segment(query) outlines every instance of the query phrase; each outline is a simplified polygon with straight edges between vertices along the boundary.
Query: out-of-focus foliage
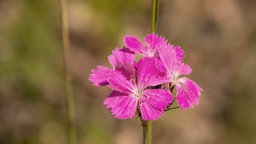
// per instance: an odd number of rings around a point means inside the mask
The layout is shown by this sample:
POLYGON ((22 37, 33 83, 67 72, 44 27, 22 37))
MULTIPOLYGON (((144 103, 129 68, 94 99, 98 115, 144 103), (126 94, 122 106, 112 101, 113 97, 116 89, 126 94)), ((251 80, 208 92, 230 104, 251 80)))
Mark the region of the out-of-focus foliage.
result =
MULTIPOLYGON (((202 96, 200 105, 186 111, 174 110, 167 113, 159 120, 154 123, 153 142, 159 144, 179 143, 198 144, 213 144, 217 143, 224 144, 228 143, 237 144, 256 144, 256 117, 254 110, 256 99, 255 87, 256 83, 256 15, 256 3, 252 0, 190 0, 164 0, 160 2, 159 33, 169 39, 171 43, 182 46, 186 53, 185 62, 189 63, 193 69, 192 78, 203 87, 204 91, 202 96)), ((58 1, 46 0, 0 0, 0 123, 0 144, 67 144, 66 127, 66 113, 64 93, 63 66, 63 51, 61 45, 59 6, 58 1)), ((115 119, 102 104, 104 99, 110 92, 105 88, 94 88, 88 80, 89 71, 97 65, 108 65, 106 58, 115 47, 122 47, 122 37, 127 34, 132 34, 141 38, 150 32, 151 1, 145 0, 116 1, 100 0, 68 0, 70 32, 72 48, 68 58, 69 71, 74 77, 73 82, 75 97, 76 123, 79 144, 141 144, 142 136, 141 127, 139 121, 133 120, 120 121, 115 119)))

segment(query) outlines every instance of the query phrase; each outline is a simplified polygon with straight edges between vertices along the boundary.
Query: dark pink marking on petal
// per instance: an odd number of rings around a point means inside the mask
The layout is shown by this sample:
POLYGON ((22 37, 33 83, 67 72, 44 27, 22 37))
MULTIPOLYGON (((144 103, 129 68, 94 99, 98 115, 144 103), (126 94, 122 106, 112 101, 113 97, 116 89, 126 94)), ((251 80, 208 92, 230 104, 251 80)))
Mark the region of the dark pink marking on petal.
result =
POLYGON ((135 53, 131 51, 127 48, 119 49, 117 48, 111 52, 113 53, 108 57, 109 61, 112 66, 114 70, 120 71, 126 78, 128 80, 129 80, 135 77, 135 69, 133 65, 134 65, 135 61, 135 53))
POLYGON ((116 71, 120 71, 126 78, 128 80, 134 79, 135 77, 135 69, 133 65, 127 64, 122 64, 118 65, 115 69, 116 71))
POLYGON ((174 46, 174 50, 175 48, 177 58, 181 60, 185 57, 184 52, 184 50, 179 46, 174 46))

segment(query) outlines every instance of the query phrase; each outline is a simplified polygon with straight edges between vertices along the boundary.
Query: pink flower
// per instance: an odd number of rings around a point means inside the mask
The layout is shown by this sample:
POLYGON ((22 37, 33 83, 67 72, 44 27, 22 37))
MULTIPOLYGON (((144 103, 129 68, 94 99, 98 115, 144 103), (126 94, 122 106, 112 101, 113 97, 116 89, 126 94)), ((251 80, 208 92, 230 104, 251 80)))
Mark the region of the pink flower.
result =
POLYGON ((170 44, 162 37, 153 33, 148 35, 144 39, 144 44, 141 44, 135 36, 126 36, 124 39, 125 48, 121 49, 116 48, 108 58, 110 65, 111 63, 112 68, 108 68, 103 66, 97 66, 97 69, 92 70, 89 79, 95 86, 107 86, 114 91, 105 99, 104 104, 117 119, 124 119, 133 118, 135 114, 136 114, 144 120, 155 120, 159 118, 166 109, 170 107, 173 101, 172 88, 176 87, 176 99, 179 106, 184 110, 199 103, 199 96, 201 95, 202 89, 193 81, 181 75, 189 75, 192 71, 189 65, 183 63, 184 53, 180 46, 175 46, 170 44), (135 60, 135 54, 139 54, 143 56, 137 63, 135 60))
POLYGON ((97 66, 97 70, 93 69, 90 74, 89 79, 93 84, 95 86, 105 86, 109 84, 108 80, 111 75, 111 73, 115 70, 119 71, 125 75, 127 79, 129 79, 134 76, 135 72, 133 66, 134 65, 135 53, 126 48, 120 49, 116 48, 116 49, 112 51, 112 53, 108 58, 110 63, 113 68, 113 69, 110 69, 106 67, 102 66, 97 66))
POLYGON ((176 49, 177 47, 170 45, 172 46, 167 46, 159 48, 159 56, 162 62, 166 69, 166 72, 167 82, 169 82, 173 85, 176 86, 177 92, 176 96, 179 106, 184 110, 185 110, 190 107, 193 107, 193 105, 197 105, 199 102, 199 97, 201 94, 202 89, 193 81, 189 79, 186 77, 182 77, 180 78, 181 75, 186 75, 191 74, 192 70, 189 65, 185 64, 181 61, 178 53, 176 49))
POLYGON ((130 50, 135 52, 136 53, 140 54, 145 57, 158 57, 158 49, 161 47, 166 47, 164 46, 172 47, 175 49, 176 53, 177 56, 180 60, 184 58, 184 51, 180 48, 182 47, 176 46, 170 46, 165 39, 165 38, 162 37, 157 35, 157 34, 152 33, 148 35, 144 38, 144 45, 140 43, 138 39, 136 37, 132 36, 126 36, 123 41, 124 41, 125 48, 126 47, 130 49, 130 50))
POLYGON ((131 80, 127 80, 124 75, 117 71, 113 72, 111 77, 109 80, 109 87, 114 90, 105 100, 104 103, 107 107, 116 118, 121 119, 133 118, 138 108, 140 110, 141 116, 143 120, 155 120, 159 118, 163 114, 164 110, 170 103, 173 99, 172 94, 168 90, 162 89, 153 89, 148 86, 155 86, 162 82, 158 77, 160 72, 157 67, 162 67, 157 65, 160 64, 158 59, 154 58, 143 58, 136 64, 137 68, 135 79, 131 80))
POLYGON ((153 33, 148 35, 144 38, 144 40, 145 44, 143 46, 136 37, 132 36, 126 36, 124 39, 124 43, 125 47, 129 48, 131 50, 144 56, 145 57, 154 57, 158 55, 157 52, 159 47, 161 47, 165 45, 167 45, 167 41, 164 38, 157 35, 153 33))

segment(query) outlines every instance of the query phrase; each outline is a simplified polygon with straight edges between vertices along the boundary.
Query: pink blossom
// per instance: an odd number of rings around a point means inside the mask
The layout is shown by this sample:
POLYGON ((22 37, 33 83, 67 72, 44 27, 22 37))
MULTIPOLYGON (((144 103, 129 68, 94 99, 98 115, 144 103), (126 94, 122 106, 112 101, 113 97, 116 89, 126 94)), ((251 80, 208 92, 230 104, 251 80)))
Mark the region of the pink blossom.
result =
POLYGON ((189 75, 192 71, 191 67, 183 62, 183 58, 185 57, 184 52, 180 46, 175 46, 170 44, 162 37, 153 33, 148 35, 144 39, 144 44, 140 43, 136 37, 132 36, 126 36, 124 39, 125 48, 120 49, 116 48, 108 58, 110 64, 113 68, 109 68, 102 66, 97 66, 97 69, 93 69, 88 79, 96 86, 107 86, 114 91, 105 99, 104 104, 117 119, 124 119, 133 118, 136 113, 144 120, 156 120, 163 114, 166 109, 170 107, 173 101, 173 95, 169 85, 176 88, 176 99, 179 106, 184 110, 195 105, 199 104, 199 97, 202 91, 201 87, 193 81, 181 75, 189 75), (143 56, 137 63, 135 60, 135 54, 139 54, 143 56))
POLYGON ((125 47, 126 47, 137 53, 138 53, 144 56, 145 57, 153 57, 157 56, 157 52, 158 48, 163 46, 166 45, 167 45, 167 41, 164 38, 157 35, 153 33, 148 35, 144 38, 144 45, 140 43, 138 39, 136 37, 132 36, 126 36, 124 39, 124 43, 125 47))
POLYGON ((173 99, 172 94, 168 90, 162 89, 153 89, 148 86, 154 86, 163 82, 158 77, 160 72, 156 66, 159 60, 155 58, 144 58, 139 61, 136 65, 137 69, 136 75, 134 80, 127 80, 124 75, 117 71, 113 72, 111 77, 108 82, 110 83, 109 87, 114 90, 105 100, 104 103, 106 106, 117 119, 123 119, 132 118, 135 114, 138 107, 141 114, 142 119, 147 120, 156 120, 161 116, 165 109, 170 103, 173 99))
POLYGON ((161 47, 159 50, 159 56, 162 62, 166 69, 166 72, 167 82, 169 82, 173 85, 176 86, 177 92, 176 96, 179 106, 184 110, 185 110, 190 107, 193 107, 193 105, 197 105, 199 102, 199 97, 201 94, 202 89, 193 81, 189 79, 186 77, 179 77, 182 75, 186 75, 191 74, 192 70, 189 65, 183 63, 180 59, 182 57, 178 57, 177 52, 177 51, 174 46, 164 46, 166 47, 161 47))
POLYGON ((140 43, 140 42, 137 38, 133 36, 129 36, 129 35, 124 38, 124 43, 125 47, 129 48, 130 50, 135 52, 136 53, 140 54, 145 57, 158 57, 158 49, 161 47, 165 47, 165 46, 169 47, 173 47, 173 48, 176 52, 177 57, 181 60, 184 58, 184 51, 182 50, 180 46, 173 46, 168 43, 165 39, 166 38, 157 35, 157 34, 152 33, 148 35, 144 38, 144 45, 140 43))

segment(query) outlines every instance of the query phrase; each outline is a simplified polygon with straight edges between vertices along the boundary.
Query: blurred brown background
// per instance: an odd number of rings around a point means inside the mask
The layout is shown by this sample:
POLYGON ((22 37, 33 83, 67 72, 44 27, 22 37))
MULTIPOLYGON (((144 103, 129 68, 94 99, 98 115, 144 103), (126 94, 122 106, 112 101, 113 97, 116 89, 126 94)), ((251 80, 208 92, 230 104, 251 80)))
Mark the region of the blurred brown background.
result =
MULTIPOLYGON (((185 62, 191 65, 193 72, 189 77, 197 82, 204 90, 199 105, 185 112, 179 109, 165 113, 163 117, 153 123, 153 144, 256 144, 256 116, 255 112, 256 102, 256 0, 160 0, 160 16, 158 28, 160 34, 166 37, 171 43, 182 46, 186 53, 185 62)), ((0 144, 67 144, 66 128, 67 124, 64 93, 65 86, 63 76, 63 53, 62 49, 58 0, 0 0, 0 144)), ((72 47, 69 57, 69 69, 74 78, 73 83, 75 95, 75 102, 76 122, 79 144, 140 144, 142 140, 142 131, 138 120, 125 120, 121 121, 114 118, 102 104, 105 97, 110 93, 110 89, 99 87, 93 87, 88 80, 89 71, 99 65, 108 65, 107 57, 115 47, 122 47, 122 40, 125 35, 132 34, 142 39, 146 34, 150 33, 151 11, 151 0, 112 1, 106 0, 72 0, 68 2, 69 13, 70 35, 72 47)))

